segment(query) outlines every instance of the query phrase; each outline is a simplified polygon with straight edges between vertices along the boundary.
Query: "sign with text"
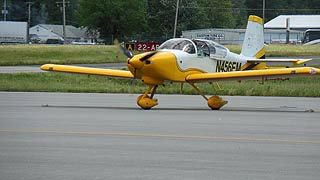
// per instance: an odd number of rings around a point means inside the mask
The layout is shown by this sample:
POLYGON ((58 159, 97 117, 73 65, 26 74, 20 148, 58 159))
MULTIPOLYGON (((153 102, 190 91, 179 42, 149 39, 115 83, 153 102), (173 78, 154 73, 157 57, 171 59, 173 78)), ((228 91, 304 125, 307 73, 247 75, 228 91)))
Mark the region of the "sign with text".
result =
POLYGON ((125 43, 125 48, 129 50, 130 51, 134 51, 135 49, 135 43, 131 42, 127 42, 129 43, 125 43))
POLYGON ((152 42, 136 42, 135 45, 135 50, 141 52, 151 51, 155 51, 160 45, 160 43, 152 42))

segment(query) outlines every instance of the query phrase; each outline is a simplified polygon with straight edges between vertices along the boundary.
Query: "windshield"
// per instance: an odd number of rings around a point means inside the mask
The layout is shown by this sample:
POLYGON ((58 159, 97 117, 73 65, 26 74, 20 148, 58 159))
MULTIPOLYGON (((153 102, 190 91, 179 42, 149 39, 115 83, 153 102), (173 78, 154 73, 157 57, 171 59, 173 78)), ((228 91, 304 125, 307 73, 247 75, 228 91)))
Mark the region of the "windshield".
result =
POLYGON ((182 38, 178 38, 174 39, 171 39, 164 42, 158 49, 169 49, 180 50, 186 52, 190 54, 194 54, 196 53, 196 49, 194 44, 191 40, 182 38))

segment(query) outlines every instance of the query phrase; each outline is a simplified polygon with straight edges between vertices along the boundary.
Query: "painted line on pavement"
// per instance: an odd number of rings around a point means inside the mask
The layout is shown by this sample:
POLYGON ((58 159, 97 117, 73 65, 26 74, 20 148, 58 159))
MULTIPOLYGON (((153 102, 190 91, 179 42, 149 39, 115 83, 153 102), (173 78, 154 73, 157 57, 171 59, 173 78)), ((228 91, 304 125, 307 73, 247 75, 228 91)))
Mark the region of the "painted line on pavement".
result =
POLYGON ((287 139, 283 139, 261 138, 256 138, 238 137, 234 137, 212 136, 198 136, 184 135, 162 134, 148 134, 132 133, 110 132, 97 132, 65 131, 41 130, 0 130, 0 133, 36 133, 57 134, 61 134, 82 135, 104 135, 117 136, 138 137, 151 137, 166 138, 187 139, 209 139, 214 140, 235 141, 256 141, 275 142, 296 143, 309 143, 320 144, 320 140, 307 140, 287 139))

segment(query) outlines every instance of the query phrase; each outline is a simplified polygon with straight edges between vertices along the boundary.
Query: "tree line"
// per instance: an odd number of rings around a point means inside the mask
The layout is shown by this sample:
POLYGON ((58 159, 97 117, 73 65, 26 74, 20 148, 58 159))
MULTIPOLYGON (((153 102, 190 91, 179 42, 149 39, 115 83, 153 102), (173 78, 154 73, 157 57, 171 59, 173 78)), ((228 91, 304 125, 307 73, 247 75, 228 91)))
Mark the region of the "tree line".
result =
MULTIPOLYGON (((177 0, 66 0, 66 10, 67 24, 77 26, 75 27, 86 26, 92 34, 99 32, 101 38, 108 40, 115 38, 126 40, 148 40, 161 41, 172 37, 173 33, 177 0)), ((207 28, 245 28, 248 15, 254 14, 263 17, 263 0, 179 0, 177 31, 177 36, 180 36, 183 30, 207 28)), ((61 0, 7 0, 7 20, 20 21, 28 21, 28 4, 25 2, 32 2, 31 7, 31 25, 42 24, 62 24, 62 13, 61 0)), ((282 14, 320 14, 320 0, 265 0, 265 20, 266 22, 282 14)), ((3 9, 4 2, 1 3, 3 9)))

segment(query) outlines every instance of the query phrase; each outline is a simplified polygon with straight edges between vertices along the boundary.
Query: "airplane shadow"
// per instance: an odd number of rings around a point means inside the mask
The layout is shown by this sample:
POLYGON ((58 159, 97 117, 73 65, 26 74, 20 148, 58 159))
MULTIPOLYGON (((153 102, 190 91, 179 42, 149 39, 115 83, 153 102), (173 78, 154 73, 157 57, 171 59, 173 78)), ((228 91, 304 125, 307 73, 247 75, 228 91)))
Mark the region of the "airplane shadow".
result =
POLYGON ((255 112, 287 112, 285 113, 294 112, 304 113, 309 112, 317 112, 312 109, 306 109, 294 107, 272 107, 274 108, 266 107, 262 108, 256 107, 229 107, 227 108, 221 109, 221 111, 238 111, 255 112))
POLYGON ((216 112, 284 112, 289 113, 287 112, 295 113, 318 112, 311 109, 307 109, 292 107, 272 107, 274 108, 266 107, 225 107, 217 111, 209 109, 210 108, 204 107, 194 107, 190 108, 186 107, 179 107, 177 108, 173 107, 167 108, 159 107, 155 107, 150 110, 144 110, 138 107, 108 106, 88 106, 76 105, 78 106, 72 105, 54 105, 44 104, 46 105, 41 105, 41 107, 54 108, 70 108, 75 109, 73 108, 82 109, 99 109, 120 110, 141 111, 204 111, 209 112, 207 111, 216 112))

